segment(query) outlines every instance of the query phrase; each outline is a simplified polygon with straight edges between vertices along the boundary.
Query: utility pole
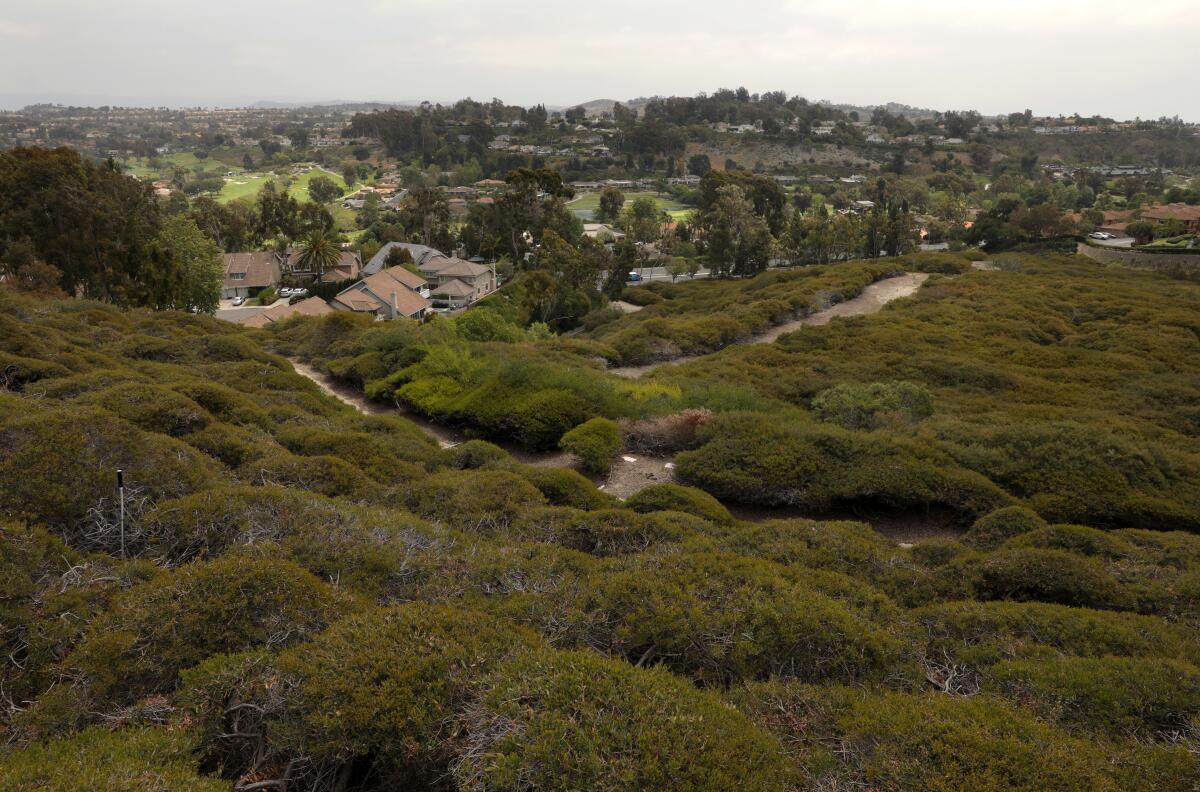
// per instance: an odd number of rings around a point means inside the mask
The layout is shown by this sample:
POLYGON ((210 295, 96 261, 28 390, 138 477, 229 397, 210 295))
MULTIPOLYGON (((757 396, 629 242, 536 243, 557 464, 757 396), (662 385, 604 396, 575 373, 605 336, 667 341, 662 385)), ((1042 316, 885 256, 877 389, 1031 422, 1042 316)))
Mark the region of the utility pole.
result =
POLYGON ((123 470, 117 469, 117 484, 119 504, 120 549, 121 559, 126 558, 125 543, 125 510, 124 497, 123 470))

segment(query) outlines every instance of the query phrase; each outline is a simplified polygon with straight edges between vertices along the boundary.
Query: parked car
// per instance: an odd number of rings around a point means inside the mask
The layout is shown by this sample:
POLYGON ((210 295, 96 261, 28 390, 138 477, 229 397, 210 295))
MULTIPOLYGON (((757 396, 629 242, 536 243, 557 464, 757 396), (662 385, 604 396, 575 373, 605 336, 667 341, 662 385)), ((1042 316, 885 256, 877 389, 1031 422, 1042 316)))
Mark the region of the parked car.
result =
POLYGON ((232 306, 237 307, 241 306, 245 303, 247 298, 244 296, 236 296, 232 301, 232 306))
POLYGON ((307 289, 298 287, 290 290, 290 296, 294 298, 297 297, 307 297, 309 293, 307 289))
POLYGON ((642 280, 642 276, 637 272, 631 271, 628 275, 628 280, 631 282, 638 282, 642 280))
POLYGON ((1097 231, 1089 234, 1089 238, 1100 240, 1107 240, 1115 238, 1111 233, 1097 231))

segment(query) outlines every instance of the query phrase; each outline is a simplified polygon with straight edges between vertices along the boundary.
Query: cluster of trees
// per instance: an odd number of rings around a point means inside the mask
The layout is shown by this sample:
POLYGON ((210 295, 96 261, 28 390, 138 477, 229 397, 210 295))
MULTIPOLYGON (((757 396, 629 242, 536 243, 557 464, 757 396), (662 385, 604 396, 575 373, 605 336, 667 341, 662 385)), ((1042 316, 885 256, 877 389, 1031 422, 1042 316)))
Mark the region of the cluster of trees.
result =
POLYGON ((187 217, 171 217, 162 211, 149 187, 120 173, 111 162, 95 164, 71 149, 20 148, 0 153, 0 266, 7 277, 43 288, 60 289, 66 293, 123 304, 209 312, 215 308, 223 272, 218 247, 197 230, 197 224, 187 217))
MULTIPOLYGON (((572 470, 529 466, 482 440, 444 449, 398 415, 363 415, 327 396, 264 346, 304 356, 381 396, 389 389, 448 411, 467 398, 497 427, 525 411, 530 439, 554 436, 537 425, 570 399, 571 382, 597 342, 537 339, 490 308, 424 326, 339 314, 251 332, 191 314, 125 310, 95 302, 44 303, 0 290, 0 345, 6 384, 0 402, 0 533, 2 685, 0 779, 12 789, 249 789, 380 790, 672 789, 921 788, 1001 790, 1187 790, 1199 783, 1200 654, 1195 637, 1200 540, 1192 533, 1054 524, 1024 505, 986 506, 960 537, 899 545, 860 523, 799 520, 741 523, 708 494, 680 485, 650 487, 621 503, 572 470), (498 359, 513 374, 473 397, 454 378, 498 359), (113 474, 125 469, 125 531, 115 516, 113 474)), ((922 388, 904 381, 826 392, 817 411, 840 432, 872 434, 880 425, 927 424, 944 408, 944 388, 922 388)), ((591 464, 611 455, 618 426, 578 416, 561 441, 591 464)), ((605 409, 649 404, 672 395, 664 384, 634 383, 617 395, 592 394, 605 409)), ((745 413, 683 421, 710 444, 745 413)), ((1104 306, 1083 300, 1077 322, 1113 322, 1104 306)), ((759 276, 787 283, 826 274, 811 269, 759 276)), ((761 387, 792 387, 778 376, 801 368, 776 365, 761 387)), ((1121 335, 1083 327, 1094 347, 1121 335)), ((1174 344, 1150 328, 1135 343, 1174 344)), ((907 471, 916 463, 893 456, 889 469, 907 471)), ((712 283, 722 293, 754 281, 712 283)), ((1052 513, 1053 501, 1024 500, 1052 513)))

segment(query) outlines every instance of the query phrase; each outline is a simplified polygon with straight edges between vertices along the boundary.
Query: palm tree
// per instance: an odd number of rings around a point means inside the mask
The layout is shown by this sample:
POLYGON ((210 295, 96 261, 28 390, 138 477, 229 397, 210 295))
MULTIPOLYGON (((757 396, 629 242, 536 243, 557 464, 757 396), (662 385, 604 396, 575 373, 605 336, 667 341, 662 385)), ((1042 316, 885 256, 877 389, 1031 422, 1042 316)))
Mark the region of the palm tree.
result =
POLYGON ((307 270, 313 272, 315 281, 319 282, 322 276, 326 270, 336 266, 340 258, 340 248, 331 236, 314 231, 301 245, 297 262, 307 270))

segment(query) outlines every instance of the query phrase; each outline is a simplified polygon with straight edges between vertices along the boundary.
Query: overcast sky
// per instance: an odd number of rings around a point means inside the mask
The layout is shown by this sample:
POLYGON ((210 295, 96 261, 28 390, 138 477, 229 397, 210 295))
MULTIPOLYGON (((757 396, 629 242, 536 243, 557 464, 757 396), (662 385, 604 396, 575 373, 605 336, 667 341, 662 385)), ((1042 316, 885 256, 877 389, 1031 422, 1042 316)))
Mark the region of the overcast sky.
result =
POLYGON ((608 0, 591 4, 568 0, 9 0, 0 0, 0 106, 11 108, 35 101, 105 104, 234 105, 258 101, 491 99, 494 95, 512 103, 565 105, 603 98, 622 100, 649 95, 685 95, 743 85, 753 91, 780 90, 814 99, 861 104, 893 101, 938 109, 977 109, 988 114, 1032 108, 1038 114, 1098 113, 1119 118, 1171 116, 1200 122, 1200 0, 995 0, 986 3, 945 0, 658 0, 608 0))

